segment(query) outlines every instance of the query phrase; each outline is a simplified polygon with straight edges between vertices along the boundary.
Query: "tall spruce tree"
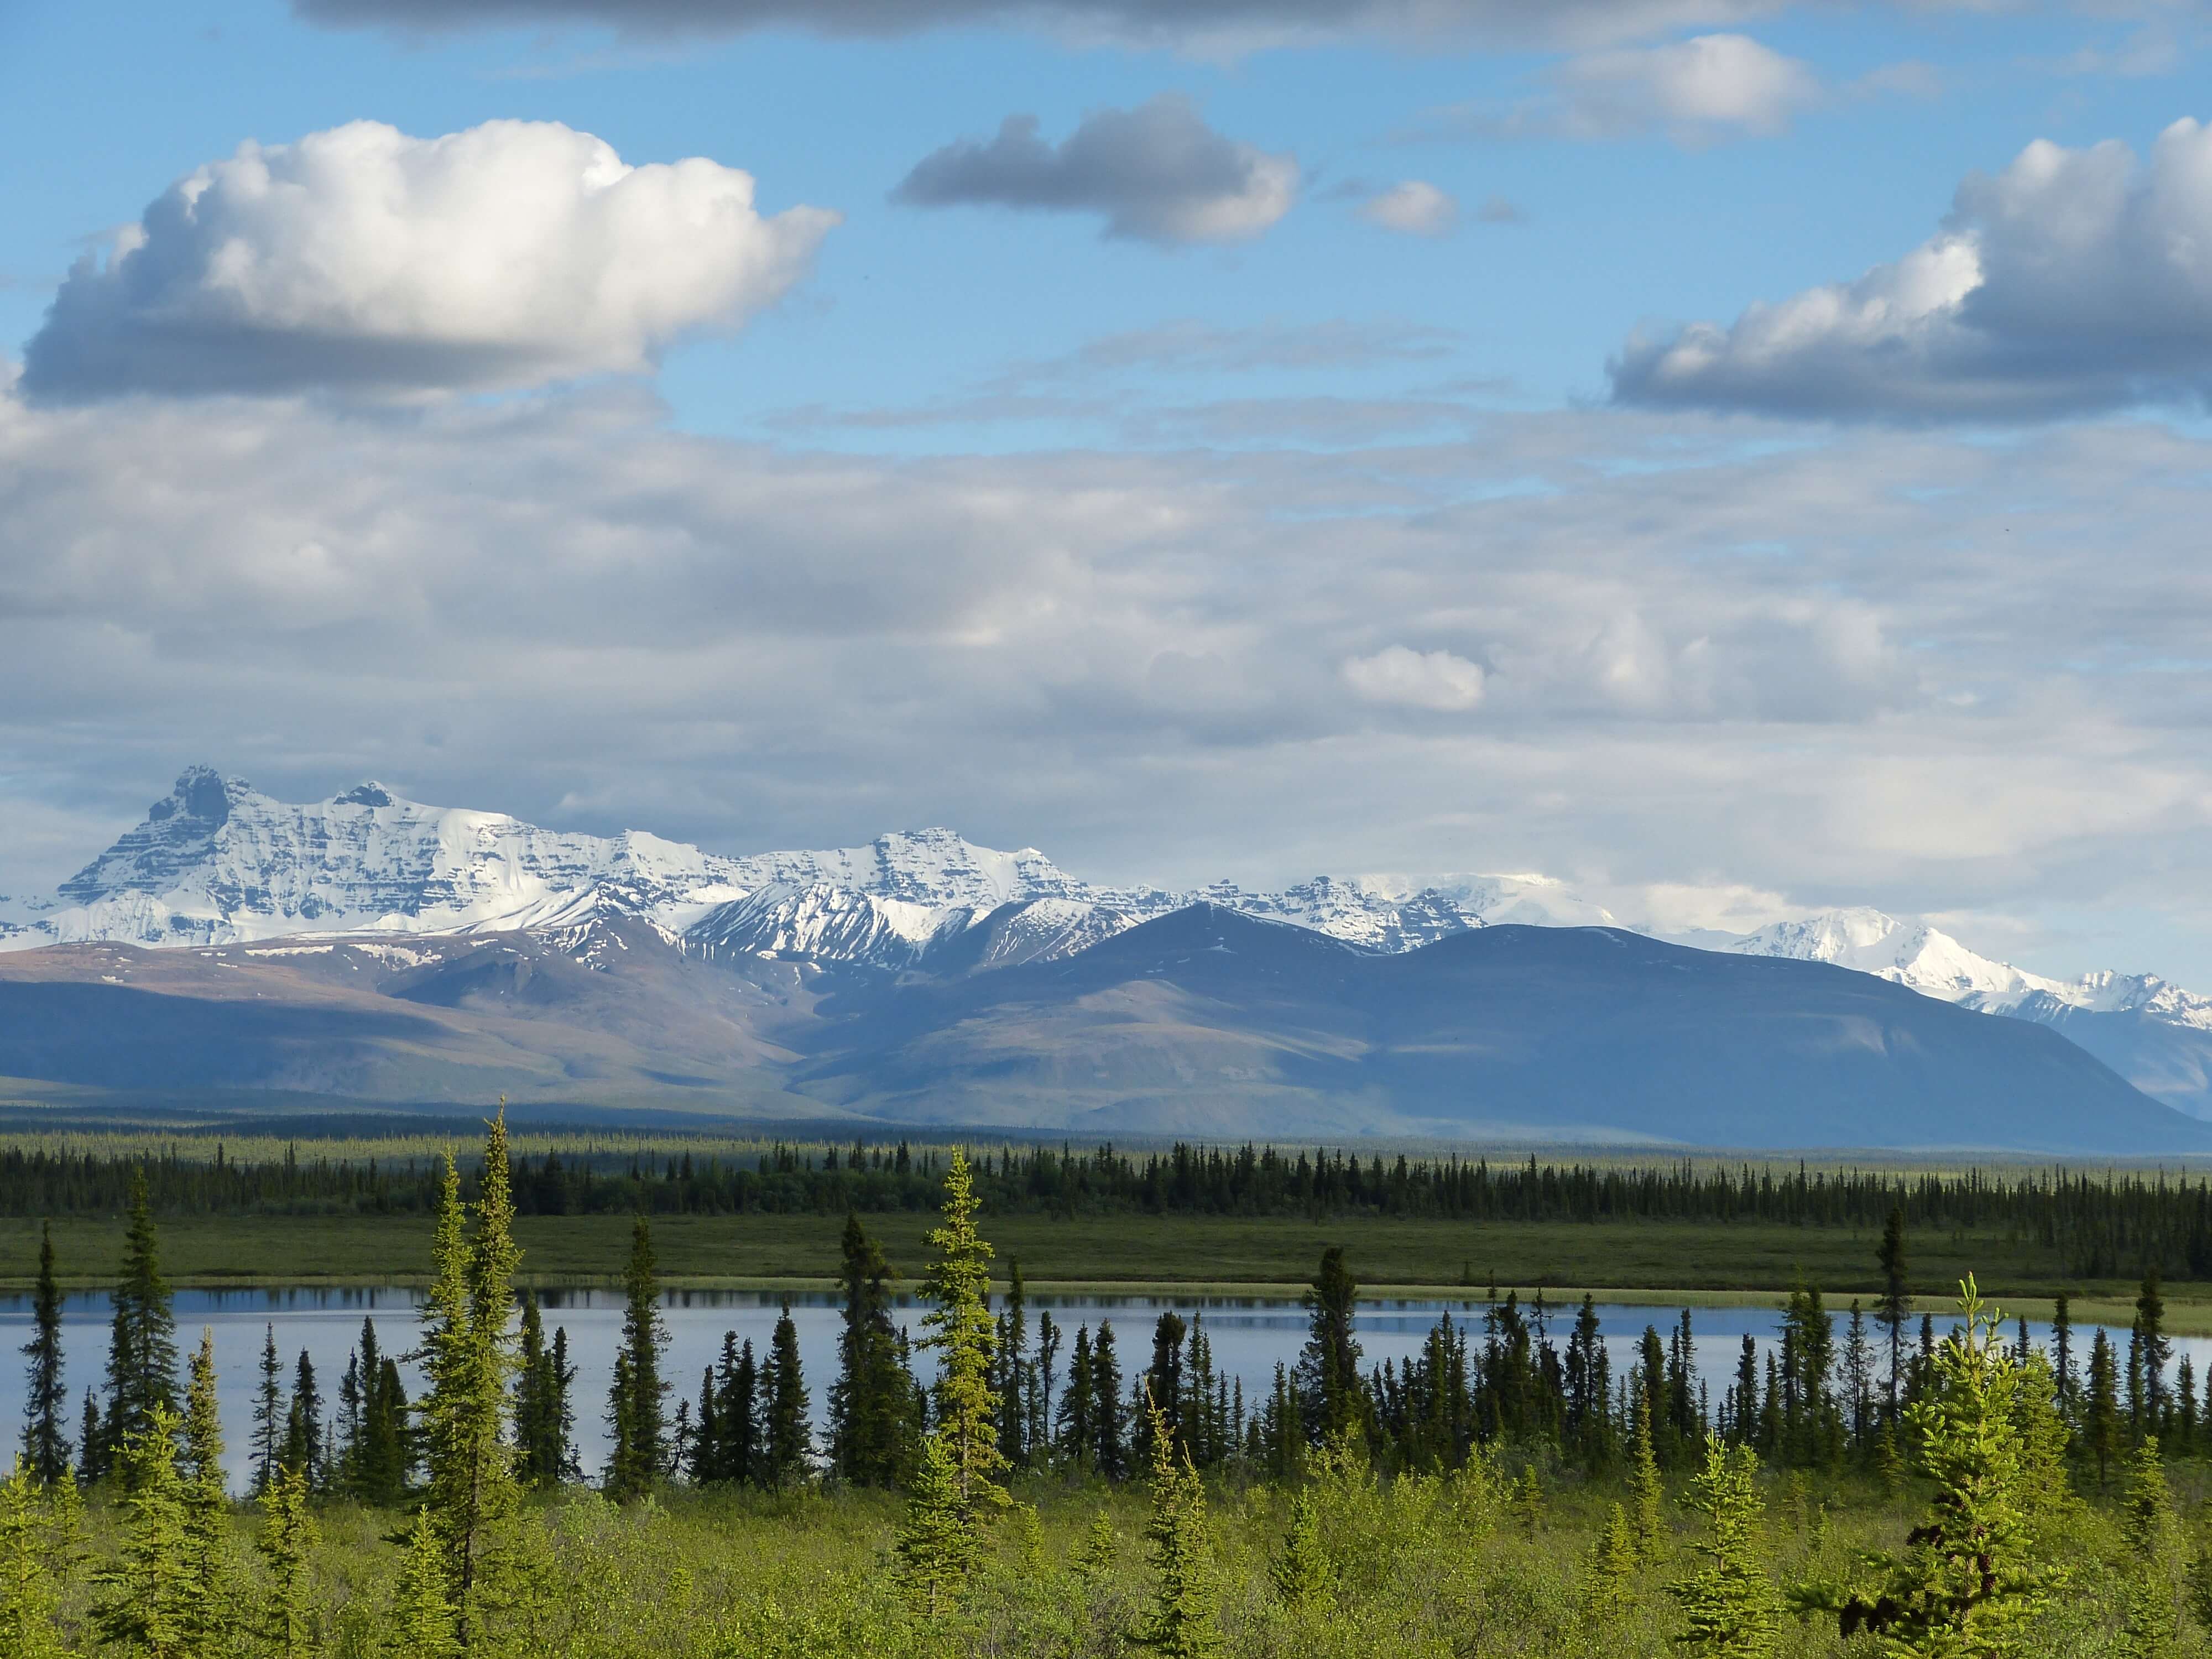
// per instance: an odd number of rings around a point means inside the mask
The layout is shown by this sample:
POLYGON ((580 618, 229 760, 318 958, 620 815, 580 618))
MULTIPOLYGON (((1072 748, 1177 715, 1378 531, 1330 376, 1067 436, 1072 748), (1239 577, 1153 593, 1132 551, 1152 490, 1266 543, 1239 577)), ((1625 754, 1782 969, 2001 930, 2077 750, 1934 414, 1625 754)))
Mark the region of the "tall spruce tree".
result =
POLYGON ((998 1395, 997 1411, 1000 1454, 1009 1468, 1024 1468, 1029 1459, 1027 1392, 1029 1384, 1028 1339, 1026 1295, 1018 1260, 1009 1259, 1007 1297, 999 1322, 994 1376, 998 1395))
POLYGON ((1364 1419, 1359 1370, 1361 1347, 1353 1333, 1358 1289, 1340 1246, 1325 1249, 1320 1267, 1303 1300, 1309 1314, 1309 1338, 1297 1366, 1307 1430, 1318 1445, 1332 1442, 1364 1419))
POLYGON ((283 1384, 283 1366, 274 1338, 273 1322, 265 1325, 264 1349, 259 1362, 259 1380, 253 1406, 252 1445, 255 1466, 252 1489, 256 1497, 268 1491, 284 1453, 288 1425, 283 1384))
POLYGON ((2136 1305, 2136 1329, 2139 1341, 2142 1371, 2142 1400, 2141 1425, 2142 1431, 2156 1435, 2166 1431, 2171 1401, 2166 1374, 2172 1355, 2172 1345, 2165 1332, 2162 1288, 2158 1267, 2153 1264, 2142 1279, 2136 1305))
POLYGON ((440 1592, 465 1633, 481 1620, 487 1577, 498 1576, 495 1547, 517 1505, 514 1455, 506 1434, 509 1383, 514 1364, 512 1282, 520 1255, 513 1241, 509 1163, 503 1109, 489 1126, 473 1231, 459 1195, 459 1173, 449 1153, 445 1163, 433 1253, 435 1273, 424 1310, 420 1357, 427 1384, 419 1408, 422 1455, 428 1475, 427 1522, 442 1577, 440 1592))
POLYGON ((69 1407, 62 1337, 63 1296, 58 1281, 51 1222, 44 1223, 33 1304, 33 1334, 22 1351, 27 1358, 21 1451, 33 1479, 51 1486, 68 1474, 70 1437, 66 1417, 69 1407))
POLYGON ((1060 1460, 1079 1471, 1088 1471, 1093 1465, 1096 1446, 1091 1419, 1093 1395, 1091 1344, 1088 1324, 1079 1328, 1071 1356, 1066 1389, 1061 1396, 1056 1446, 1060 1460))
POLYGON ((1006 1466, 999 1447, 995 1419, 997 1401, 990 1385, 996 1334, 988 1306, 991 1246, 981 1238, 974 1221, 978 1209, 969 1165, 962 1149, 952 1150, 945 1181, 942 1224, 927 1236, 936 1255, 920 1289, 929 1307, 921 1322, 927 1334, 923 1345, 936 1353, 939 1370, 933 1393, 932 1435, 942 1443, 953 1472, 954 1485, 970 1524, 981 1528, 1007 1498, 995 1478, 1006 1466))
POLYGON ((626 1297, 623 1343, 618 1357, 608 1414, 611 1446, 605 1485, 609 1495, 619 1501, 643 1496, 659 1480, 665 1463, 665 1384, 659 1360, 666 1342, 666 1330, 659 1311, 656 1259, 647 1221, 641 1214, 634 1221, 632 1252, 623 1276, 626 1297))
POLYGON ((2116 1359, 2106 1332, 2100 1326, 2093 1341, 2081 1414, 2083 1447, 2095 1464, 2097 1486, 2100 1492, 2107 1488, 2112 1462, 2120 1448, 2120 1419, 2116 1359))
POLYGON ((889 1261, 854 1212, 848 1214, 841 1244, 840 1287, 845 1302, 839 1340, 839 1370, 829 1395, 830 1468, 841 1480, 857 1486, 883 1486, 897 1483, 911 1460, 913 1437, 909 1405, 914 1384, 901 1359, 898 1331, 890 1316, 889 1261))
POLYGON ((1901 1206, 1893 1206, 1887 1221, 1876 1258, 1883 1280, 1883 1290, 1876 1303, 1876 1320, 1887 1334, 1889 1362, 1887 1380, 1887 1411, 1893 1420, 1901 1409, 1900 1393, 1905 1362, 1904 1328, 1911 1311, 1905 1241, 1905 1218, 1901 1206))
POLYGON ((785 1489, 805 1480, 812 1462, 808 1399, 802 1368, 796 1328, 788 1299, 785 1300, 771 1340, 765 1430, 766 1485, 785 1489))
POLYGON ((1115 1351, 1114 1334, 1110 1322, 1102 1321, 1091 1350, 1092 1401, 1089 1417, 1093 1437, 1091 1465, 1097 1474, 1109 1480, 1121 1480, 1128 1472, 1125 1408, 1121 1394, 1121 1374, 1115 1351))
POLYGON ((324 1483, 322 1401, 310 1354, 304 1347, 298 1356, 292 1393, 287 1413, 283 1444, 280 1460, 283 1466, 300 1470, 312 1491, 320 1490, 324 1483))
MULTIPOLYGON (((178 1358, 170 1288, 160 1268, 158 1241, 143 1168, 132 1174, 124 1262, 119 1279, 110 1293, 113 1310, 106 1376, 106 1417, 100 1431, 107 1446, 118 1448, 142 1436, 157 1407, 173 1410, 176 1400, 178 1358)), ((125 1468, 145 1467, 143 1459, 125 1468)))
POLYGON ((542 1316, 534 1291, 525 1291, 521 1322, 515 1409, 515 1435, 522 1479, 540 1490, 553 1488, 568 1478, 573 1458, 568 1439, 573 1419, 568 1402, 574 1372, 565 1362, 565 1328, 556 1330, 555 1344, 548 1346, 544 1340, 542 1316))

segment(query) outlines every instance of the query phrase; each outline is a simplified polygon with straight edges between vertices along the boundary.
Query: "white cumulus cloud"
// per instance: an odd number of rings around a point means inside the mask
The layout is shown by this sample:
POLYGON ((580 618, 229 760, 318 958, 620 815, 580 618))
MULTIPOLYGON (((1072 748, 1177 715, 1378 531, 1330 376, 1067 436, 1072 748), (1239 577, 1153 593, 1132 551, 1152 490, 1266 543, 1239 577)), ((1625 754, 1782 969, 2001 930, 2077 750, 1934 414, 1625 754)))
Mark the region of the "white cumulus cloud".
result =
POLYGON ((1480 665, 1443 649, 1423 653, 1395 644, 1368 656, 1347 658, 1342 665, 1343 678, 1357 696, 1370 702, 1455 713, 1472 708, 1481 703, 1485 690, 1485 672, 1480 665))
POLYGON ((1820 82, 1809 67, 1741 33, 1715 33, 1655 46, 1620 48, 1586 54, 1570 60, 1559 72, 1559 124, 1570 136, 1607 137, 1660 129, 1687 144, 1734 134, 1771 135, 1786 129, 1793 114, 1821 96, 1820 82))
POLYGON ((1608 367, 1620 402, 1913 420, 2032 418, 2174 399, 2200 399, 2212 391, 2212 128, 2185 118, 2163 131, 2145 164, 2117 140, 2076 150, 2039 139, 1996 175, 1970 174, 1938 233, 1905 257, 1848 282, 1821 285, 1777 303, 1753 303, 1729 326, 1699 322, 1664 337, 1634 337, 1608 367))
POLYGON ((495 121, 431 140, 362 120, 272 147, 252 143, 179 180, 118 237, 104 260, 88 255, 70 274, 26 354, 24 386, 32 395, 71 399, 131 392, 270 392, 330 386, 389 391, 522 386, 590 373, 647 371, 671 344, 690 331, 735 326, 798 281, 836 215, 805 206, 765 217, 757 210, 751 175, 702 158, 630 167, 603 140, 555 123, 495 121))
POLYGON ((1381 227, 1403 234, 1432 237, 1444 234, 1455 224, 1459 208, 1454 198, 1436 185, 1421 180, 1405 180, 1378 193, 1361 206, 1362 216, 1381 227))

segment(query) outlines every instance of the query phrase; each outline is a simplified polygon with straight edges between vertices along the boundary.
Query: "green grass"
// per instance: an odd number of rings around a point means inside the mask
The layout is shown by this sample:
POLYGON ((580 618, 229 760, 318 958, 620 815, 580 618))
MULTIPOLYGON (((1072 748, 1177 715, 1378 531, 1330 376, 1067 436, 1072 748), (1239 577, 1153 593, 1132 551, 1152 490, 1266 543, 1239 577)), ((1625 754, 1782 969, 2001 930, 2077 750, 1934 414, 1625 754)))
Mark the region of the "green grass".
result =
MULTIPOLYGON (((1308 1279, 1324 1247, 1343 1245, 1360 1280, 1369 1287, 1460 1288, 1465 1268, 1474 1288, 1593 1289, 1698 1301, 1765 1300, 1803 1280, 1842 1303, 1876 1290, 1874 1234, 1855 1229, 1709 1224, 1481 1224, 1363 1217, 1326 1220, 1181 1217, 986 1215, 983 1224, 1002 1264, 1017 1258, 1031 1283, 1104 1288, 1151 1285, 1293 1289, 1308 1279)), ((179 1285, 404 1282, 429 1273, 429 1218, 346 1216, 169 1217, 160 1222, 164 1268, 179 1285)), ((835 1271, 842 1216, 660 1217, 653 1225, 665 1280, 678 1286, 826 1284, 835 1271)), ((2118 1306, 2133 1297, 2131 1284, 2069 1282, 2054 1253, 1992 1232, 1911 1240, 1913 1286, 1926 1297, 1945 1297, 1968 1271, 1990 1292, 2032 1314, 2058 1291, 2118 1306)), ((549 1284, 614 1283, 629 1249, 629 1217, 522 1217, 516 1226, 526 1279, 549 1284)), ((122 1218, 73 1217, 53 1223, 63 1274, 76 1285, 105 1285, 122 1261, 122 1218)), ((924 1266, 932 1214, 898 1213, 866 1217, 900 1273, 912 1279, 924 1266)), ((0 1218, 0 1286, 25 1287, 35 1268, 39 1223, 0 1218)), ((2196 1285, 2170 1285, 2177 1331, 2212 1333, 2212 1285, 2192 1307, 2196 1285)))

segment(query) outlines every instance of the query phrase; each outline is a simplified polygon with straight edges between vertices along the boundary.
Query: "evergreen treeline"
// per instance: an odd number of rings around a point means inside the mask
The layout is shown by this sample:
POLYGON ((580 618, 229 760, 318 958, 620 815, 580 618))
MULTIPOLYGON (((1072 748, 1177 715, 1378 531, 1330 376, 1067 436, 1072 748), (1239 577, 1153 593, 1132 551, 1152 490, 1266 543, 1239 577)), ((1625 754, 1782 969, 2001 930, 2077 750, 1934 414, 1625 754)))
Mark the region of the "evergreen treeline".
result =
MULTIPOLYGON (((2155 1267, 2167 1280, 2212 1279, 2212 1176, 2051 1170, 1943 1173, 1720 1165, 1508 1164, 1250 1146, 1234 1149, 1178 1145, 1162 1153, 1011 1146, 980 1154, 969 1167, 984 1213, 1436 1218, 1474 1222, 1699 1222, 1875 1229, 1894 1211, 1917 1232, 2002 1231, 2008 1241, 2057 1250, 2071 1278, 2135 1278, 2155 1267)), ((808 1149, 779 1145, 750 1156, 550 1152, 509 1160, 507 1187, 516 1215, 918 1212, 937 1208, 946 1163, 940 1151, 902 1143, 808 1149)), ((301 1157, 294 1146, 280 1159, 237 1163, 216 1141, 211 1158, 179 1146, 161 1155, 19 1146, 0 1150, 0 1215, 23 1217, 122 1213, 142 1182, 153 1214, 330 1213, 432 1214, 440 1205, 442 1165, 434 1159, 301 1157)), ((461 1169, 463 1200, 480 1197, 481 1161, 461 1169)))
MULTIPOLYGON (((1884 1218, 1879 1297, 1840 1316, 1810 1288, 1792 1294, 1771 1355, 1751 1344, 1719 1401, 1700 1385, 1692 1316, 1647 1329, 1616 1370, 1589 1298, 1571 1311, 1507 1295, 1470 1325, 1443 1317, 1409 1364, 1363 1364, 1351 1264, 1328 1250, 1307 1291, 1307 1342, 1255 1401, 1217 1365, 1203 1320, 1165 1312, 1127 1359, 1110 1322, 1067 1333, 1028 1306, 1016 1265, 995 1307, 979 1167, 951 1152, 921 1291, 922 1368, 889 1313, 889 1266, 856 1213, 844 1236, 844 1321, 820 1445, 787 1306, 763 1354, 734 1340, 672 1413, 650 1221, 635 1220, 599 1510, 557 1492, 578 1482, 567 1339, 514 1285, 520 1263, 503 1122, 495 1121, 473 1197, 450 1159, 440 1174, 431 1285, 415 1352, 425 1384, 413 1401, 368 1322, 328 1411, 313 1366, 264 1341, 250 1447, 259 1521, 250 1563, 234 1537, 210 1334, 183 1367, 146 1186, 131 1188, 127 1268, 113 1292, 113 1355, 70 1449, 52 1250, 41 1253, 21 1457, 0 1491, 0 1653, 56 1655, 76 1641, 169 1659, 231 1655, 690 1652, 722 1654, 1166 1653, 1595 1652, 1666 1623, 1676 1644, 1712 1659, 1759 1659, 1792 1641, 1827 1654, 1866 1634, 1890 1655, 2004 1659, 2045 1649, 2181 1659, 2212 1632, 2212 1535, 2192 1542, 2164 1471, 2209 1431, 2191 1366, 2173 1363, 2159 1274, 2146 1274, 2124 1352, 2099 1329, 2084 1355, 2062 1302, 2047 1352, 1964 1290, 1961 1322, 1942 1336, 1909 1298, 1905 1209, 1884 1218), (896 1494, 879 1572, 810 1573, 703 1607, 692 1563, 731 1581, 710 1548, 672 1563, 637 1554, 667 1498, 745 1488, 896 1494), (1897 1547, 1834 1551, 1827 1496, 1878 1490, 1917 1514, 1897 1547), (331 1574, 321 1531, 332 1499, 353 1499, 394 1521, 331 1574), (1072 1492, 1104 1504, 1055 1567, 1036 1504, 1072 1492), (1131 1595, 1113 1512, 1120 1484, 1142 1487, 1145 1571, 1131 1595), (1603 1515, 1583 1553, 1536 1554, 1560 1504, 1603 1515), (1242 1595, 1225 1597, 1217 1498, 1227 1492, 1244 1540, 1242 1595), (1793 1554, 1782 1571, 1766 1521, 1776 1469, 1793 1554), (1541 1577, 1498 1577, 1515 1560, 1543 1565, 1541 1577), (2116 1510, 2085 1501, 2118 1485, 2116 1510)), ((809 1537, 829 1510, 782 1507, 766 1513, 809 1537)))

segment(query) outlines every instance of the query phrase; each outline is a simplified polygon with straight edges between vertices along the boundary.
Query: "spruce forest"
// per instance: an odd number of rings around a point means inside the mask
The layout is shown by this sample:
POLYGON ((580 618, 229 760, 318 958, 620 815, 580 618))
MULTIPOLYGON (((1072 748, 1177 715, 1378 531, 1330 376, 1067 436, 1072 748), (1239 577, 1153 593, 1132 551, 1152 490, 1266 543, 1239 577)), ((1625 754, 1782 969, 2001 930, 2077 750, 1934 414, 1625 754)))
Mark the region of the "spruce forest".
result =
MULTIPOLYGON (((2045 1344, 1965 1283, 1942 1305, 1907 1291, 1914 1221, 1936 1202, 2027 1206, 2027 1183, 1891 1191, 1872 1269, 1880 1291, 1839 1307, 1808 1285, 1789 1294, 1770 1350, 1747 1338, 1724 1389, 1701 1382, 1692 1314, 1645 1328, 1630 1364, 1616 1365, 1589 1298, 1568 1320, 1506 1295, 1467 1322, 1442 1317, 1413 1361, 1374 1366, 1362 1356, 1354 1261, 1328 1249, 1307 1285, 1305 1346, 1256 1399, 1215 1364, 1203 1325, 1164 1313, 1150 1330, 1063 1329, 995 1269, 982 1189, 1024 1178, 1013 1158, 900 1158, 885 1177, 933 1189, 918 1335, 893 1318, 893 1267, 856 1201, 843 1222, 836 1370, 808 1376, 787 1307, 763 1351, 732 1339, 700 1379, 669 1376, 651 1205, 638 1204, 622 1279, 626 1310, 608 1398, 579 1398, 573 1356, 529 1289, 514 1225, 532 1171, 500 1119, 470 1180, 447 1158, 422 1213, 435 1264, 414 1351, 385 1352, 370 1322, 337 1379, 266 1343, 255 1381, 246 1490, 228 1480, 212 1340, 176 1328, 155 1194, 179 1168, 125 1176, 129 1232, 102 1375, 73 1370, 52 1231, 41 1250, 18 1457, 0 1492, 0 1656, 119 1652, 175 1659, 212 1655, 1094 1656, 1824 1655, 2182 1656, 2212 1641, 2212 1385, 2170 1346, 2158 1252, 2151 1252, 2125 1338, 2072 1324, 2063 1297, 2045 1344), (574 1431, 587 1412, 607 1426, 604 1466, 584 1469, 574 1431)), ((1605 1202, 1713 1203, 1723 1182, 1620 1182, 1605 1202)), ((1462 1192, 1532 1206, 1536 1175, 1463 1169, 1462 1192)), ((2136 1212, 2178 1224, 2197 1201, 2145 1185, 2136 1212)), ((1875 1183, 1822 1179, 1830 1203, 1865 1204, 1875 1183)), ((2061 1214, 2069 1185, 2043 1177, 2043 1214, 2061 1214)), ((1237 1159, 1191 1154, 1200 1183, 1237 1159)), ((2072 1212, 2112 1214, 2112 1187, 2072 1212)))

